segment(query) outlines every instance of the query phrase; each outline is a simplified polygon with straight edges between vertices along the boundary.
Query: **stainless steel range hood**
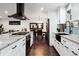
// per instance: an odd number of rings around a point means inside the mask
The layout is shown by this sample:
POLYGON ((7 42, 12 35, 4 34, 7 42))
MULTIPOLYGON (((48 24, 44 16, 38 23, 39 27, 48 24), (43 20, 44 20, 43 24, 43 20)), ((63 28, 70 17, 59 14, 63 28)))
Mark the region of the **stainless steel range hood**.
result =
POLYGON ((17 9, 15 14, 10 15, 7 17, 12 17, 17 19, 24 20, 28 19, 29 20, 24 14, 24 3, 17 3, 16 6, 17 6, 16 9, 17 9))

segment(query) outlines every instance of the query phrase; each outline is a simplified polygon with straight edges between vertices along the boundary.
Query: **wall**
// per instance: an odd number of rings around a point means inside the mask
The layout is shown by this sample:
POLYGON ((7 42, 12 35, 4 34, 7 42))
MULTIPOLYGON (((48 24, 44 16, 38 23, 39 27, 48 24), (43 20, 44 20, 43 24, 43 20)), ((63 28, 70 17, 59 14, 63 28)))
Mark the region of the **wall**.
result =
POLYGON ((50 20, 50 45, 52 46, 53 45, 53 41, 52 37, 53 33, 56 33, 57 31, 57 24, 65 24, 66 20, 66 9, 63 7, 59 8, 58 10, 54 11, 48 12, 48 17, 50 20))
POLYGON ((59 16, 60 24, 64 24, 66 21, 66 10, 63 6, 62 8, 60 8, 59 12, 59 16))
POLYGON ((0 19, 0 24, 3 24, 3 27, 5 31, 8 31, 9 29, 8 19, 3 20, 5 19, 0 19))
POLYGON ((58 31, 55 30, 57 29, 57 25, 59 22, 58 16, 58 12, 56 11, 52 12, 50 12, 48 13, 48 17, 50 20, 50 43, 51 47, 53 44, 53 40, 52 35, 54 31, 54 33, 58 31))
POLYGON ((45 26, 46 26, 46 21, 47 21, 47 13, 45 13, 45 12, 41 11, 38 9, 35 11, 31 9, 29 9, 30 8, 29 5, 25 5, 25 16, 28 17, 30 20, 20 20, 21 21, 21 25, 9 25, 9 21, 14 20, 17 21, 18 19, 8 18, 8 15, 12 15, 13 14, 16 13, 16 4, 15 3, 8 4, 8 3, 3 3, 3 4, 0 4, 0 10, 1 12, 0 12, 0 24, 3 24, 5 31, 8 31, 9 29, 14 29, 14 30, 21 30, 22 28, 27 28, 28 31, 31 31, 29 30, 29 23, 31 23, 34 22, 35 23, 36 22, 42 21, 44 23, 44 28, 43 31, 46 31, 46 27, 45 26), (8 11, 8 13, 6 13, 5 11, 8 11), (28 7, 29 7, 29 8, 28 7))
POLYGON ((26 20, 19 20, 21 21, 21 25, 9 25, 9 21, 14 21, 12 20, 17 21, 18 19, 7 18, 5 19, 6 18, 0 20, 0 24, 3 24, 4 30, 7 31, 10 29, 16 30, 20 30, 21 32, 22 28, 27 28, 27 31, 30 31, 29 27, 30 29, 29 24, 29 23, 33 23, 32 22, 36 23, 40 22, 40 21, 44 23, 44 27, 43 31, 46 31, 46 26, 45 28, 46 24, 46 18, 39 21, 39 19, 34 20, 36 19, 26 20))

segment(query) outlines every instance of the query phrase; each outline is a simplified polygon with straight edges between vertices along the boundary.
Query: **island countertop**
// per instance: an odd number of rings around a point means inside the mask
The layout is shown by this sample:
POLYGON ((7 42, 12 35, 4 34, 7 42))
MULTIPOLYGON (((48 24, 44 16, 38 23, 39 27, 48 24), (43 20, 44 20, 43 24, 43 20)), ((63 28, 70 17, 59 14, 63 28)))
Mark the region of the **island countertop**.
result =
POLYGON ((26 36, 24 35, 11 35, 8 33, 6 34, 1 34, 0 37, 0 50, 1 50, 15 42, 19 40, 24 37, 26 36))
POLYGON ((75 43, 79 44, 79 35, 73 34, 69 34, 71 35, 62 35, 60 36, 71 41, 75 43))

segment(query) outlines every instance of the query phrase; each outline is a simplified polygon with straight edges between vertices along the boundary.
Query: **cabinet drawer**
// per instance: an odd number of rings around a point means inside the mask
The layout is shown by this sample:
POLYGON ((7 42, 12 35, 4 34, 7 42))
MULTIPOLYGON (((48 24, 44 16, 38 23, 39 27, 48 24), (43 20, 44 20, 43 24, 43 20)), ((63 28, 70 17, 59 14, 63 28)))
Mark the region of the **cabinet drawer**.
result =
POLYGON ((61 43, 65 44, 66 42, 67 44, 67 40, 65 38, 61 37, 61 43))
POLYGON ((7 47, 2 50, 1 51, 1 56, 8 56, 6 55, 12 52, 11 46, 9 46, 7 47))
POLYGON ((61 37, 61 43, 67 47, 69 47, 69 42, 70 44, 69 40, 65 39, 66 38, 61 37))
POLYGON ((3 56, 12 55, 10 54, 14 51, 13 50, 17 48, 17 42, 14 43, 8 46, 2 50, 1 51, 1 56, 3 56))
POLYGON ((55 41, 54 48, 55 46, 55 48, 61 56, 74 56, 74 54, 67 48, 62 44, 56 40, 55 41))
POLYGON ((69 46, 72 50, 73 51, 79 55, 79 44, 77 44, 71 41, 69 41, 69 46))
POLYGON ((74 42, 71 41, 62 37, 61 39, 61 43, 68 48, 69 48, 70 51, 75 55, 79 55, 79 45, 74 42))
POLYGON ((23 54, 23 53, 25 50, 25 38, 20 39, 19 41, 17 41, 3 49, 3 50, 0 51, 0 55, 3 56, 14 56, 15 54, 15 56, 19 55, 17 56, 22 55, 24 55, 26 53, 23 54))

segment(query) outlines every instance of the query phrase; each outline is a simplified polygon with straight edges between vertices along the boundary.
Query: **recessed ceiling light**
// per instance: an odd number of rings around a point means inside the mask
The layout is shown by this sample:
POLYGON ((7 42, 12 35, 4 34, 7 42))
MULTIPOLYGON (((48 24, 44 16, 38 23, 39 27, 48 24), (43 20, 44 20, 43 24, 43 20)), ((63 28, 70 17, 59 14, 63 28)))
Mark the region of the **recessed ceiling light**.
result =
POLYGON ((41 8, 41 11, 45 10, 43 9, 45 8, 41 8))
POLYGON ((9 13, 7 12, 9 11, 5 11, 5 14, 9 13))

